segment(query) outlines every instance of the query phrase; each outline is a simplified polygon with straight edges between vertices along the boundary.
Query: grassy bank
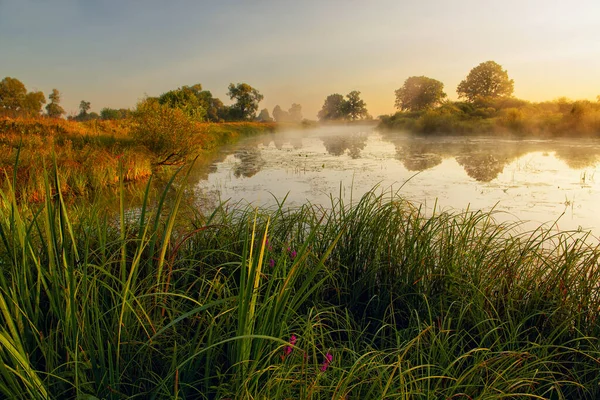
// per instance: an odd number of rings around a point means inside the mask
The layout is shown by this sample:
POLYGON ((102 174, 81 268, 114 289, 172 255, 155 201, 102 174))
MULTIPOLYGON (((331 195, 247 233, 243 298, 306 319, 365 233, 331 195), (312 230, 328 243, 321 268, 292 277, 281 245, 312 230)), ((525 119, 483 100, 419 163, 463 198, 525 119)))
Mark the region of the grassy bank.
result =
POLYGON ((437 109, 415 112, 399 112, 395 114, 380 117, 379 129, 402 130, 422 134, 489 134, 546 137, 600 137, 600 102, 580 101, 572 101, 564 98, 549 102, 534 103, 512 98, 505 99, 482 99, 473 103, 457 102, 448 102, 437 109))
MULTIPOLYGON (((0 182, 6 185, 5 175, 16 177, 18 191, 16 195, 18 199, 27 202, 43 202, 45 193, 43 178, 45 166, 52 167, 55 163, 62 183, 60 189, 64 196, 76 196, 85 195, 107 188, 116 187, 119 179, 119 162, 123 167, 123 175, 126 182, 146 181, 156 168, 154 164, 155 154, 132 134, 136 122, 130 119, 114 121, 101 121, 97 120, 82 122, 42 118, 19 119, 1 118, 0 123, 0 182)), ((220 145, 236 139, 241 136, 274 130, 275 126, 270 124, 247 122, 236 123, 192 123, 191 141, 190 145, 195 149, 195 155, 210 152, 220 145)))
POLYGON ((440 214, 426 219, 419 209, 397 197, 378 197, 371 193, 352 206, 333 200, 329 209, 308 204, 298 209, 255 210, 241 205, 216 210, 211 216, 197 215, 184 225, 175 224, 182 188, 164 191, 174 197, 167 212, 161 199, 151 208, 143 205, 134 219, 123 211, 115 218, 92 206, 69 212, 61 197, 46 200, 35 214, 22 210, 11 190, 2 191, 5 207, 0 215, 0 397, 19 399, 52 398, 310 399, 455 398, 596 398, 600 395, 599 248, 586 245, 582 233, 555 234, 542 230, 520 233, 512 226, 495 224, 491 214, 474 213, 440 214))

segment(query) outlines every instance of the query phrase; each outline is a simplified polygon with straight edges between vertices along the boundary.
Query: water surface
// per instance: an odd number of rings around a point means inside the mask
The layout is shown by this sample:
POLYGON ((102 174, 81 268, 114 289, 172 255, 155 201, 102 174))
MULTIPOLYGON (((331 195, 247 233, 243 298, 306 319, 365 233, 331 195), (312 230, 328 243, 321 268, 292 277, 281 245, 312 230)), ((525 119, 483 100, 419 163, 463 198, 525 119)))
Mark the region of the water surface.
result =
POLYGON ((358 199, 367 191, 377 186, 376 192, 396 192, 412 201, 421 204, 428 210, 494 210, 499 211, 495 218, 505 221, 527 220, 530 226, 556 222, 553 229, 559 230, 582 229, 600 233, 600 214, 597 207, 600 191, 600 185, 596 181, 596 173, 600 165, 600 140, 581 139, 525 140, 490 137, 416 137, 401 133, 379 132, 372 127, 353 127, 341 126, 273 133, 247 138, 231 146, 224 147, 213 163, 196 171, 197 182, 195 188, 200 206, 210 208, 221 200, 250 202, 258 206, 268 206, 287 196, 286 205, 295 206, 308 202, 330 205, 330 196, 343 197, 347 204, 358 199))

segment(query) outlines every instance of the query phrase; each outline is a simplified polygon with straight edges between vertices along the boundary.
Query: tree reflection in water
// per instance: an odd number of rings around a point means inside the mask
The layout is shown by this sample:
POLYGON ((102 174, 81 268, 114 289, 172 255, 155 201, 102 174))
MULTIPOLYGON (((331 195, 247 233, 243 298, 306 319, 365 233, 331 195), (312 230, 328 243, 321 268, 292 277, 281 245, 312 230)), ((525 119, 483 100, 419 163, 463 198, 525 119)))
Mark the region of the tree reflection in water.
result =
POLYGON ((261 153, 259 149, 255 147, 245 148, 239 150, 234 153, 235 158, 239 159, 241 161, 235 165, 233 169, 234 176, 237 178, 242 177, 252 177, 262 169, 266 163, 262 157, 261 153))
POLYGON ((349 149, 349 155, 352 159, 356 159, 360 158, 360 153, 366 146, 368 135, 356 134, 354 135, 345 135, 327 136, 321 137, 323 144, 330 155, 337 156, 341 156, 349 149))

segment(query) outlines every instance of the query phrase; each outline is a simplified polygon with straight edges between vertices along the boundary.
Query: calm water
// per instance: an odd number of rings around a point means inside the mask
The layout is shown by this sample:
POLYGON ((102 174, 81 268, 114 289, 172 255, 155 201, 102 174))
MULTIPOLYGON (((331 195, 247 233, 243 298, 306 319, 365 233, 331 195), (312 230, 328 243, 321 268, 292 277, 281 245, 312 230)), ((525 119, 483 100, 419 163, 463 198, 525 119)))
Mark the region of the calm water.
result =
POLYGON ((378 185, 377 191, 398 191, 402 196, 425 206, 430 213, 434 206, 442 210, 493 209, 500 211, 496 219, 510 221, 521 220, 530 221, 529 227, 559 220, 554 230, 591 229, 597 237, 600 232, 600 174, 595 178, 600 165, 600 140, 517 140, 488 137, 452 137, 416 138, 400 133, 377 132, 371 127, 324 127, 315 129, 282 132, 248 138, 230 147, 225 147, 212 163, 195 171, 197 199, 202 207, 210 208, 220 200, 245 201, 258 205, 270 205, 287 195, 287 204, 291 206, 308 202, 328 205, 330 195, 344 197, 347 203, 357 200, 362 194, 378 185))

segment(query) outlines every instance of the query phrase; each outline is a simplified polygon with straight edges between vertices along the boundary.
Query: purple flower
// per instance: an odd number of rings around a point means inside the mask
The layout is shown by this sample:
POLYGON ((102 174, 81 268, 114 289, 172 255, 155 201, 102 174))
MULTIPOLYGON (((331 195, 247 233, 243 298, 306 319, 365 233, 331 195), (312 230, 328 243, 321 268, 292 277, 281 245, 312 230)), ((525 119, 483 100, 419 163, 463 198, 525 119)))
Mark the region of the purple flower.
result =
POLYGON ((274 259, 270 259, 269 261, 269 265, 272 269, 275 265, 275 261, 274 259))
POLYGON ((326 352, 325 358, 322 365, 321 364, 320 371, 322 372, 326 371, 333 359, 333 358, 332 354, 328 352, 327 354, 326 352))
POLYGON ((297 340, 297 337, 293 334, 292 334, 289 341, 290 345, 291 346, 286 346, 284 349, 284 355, 282 356, 282 360, 283 359, 292 352, 292 346, 294 346, 297 340))
POLYGON ((294 250, 293 250, 290 255, 293 260, 297 255, 297 252, 294 250))

